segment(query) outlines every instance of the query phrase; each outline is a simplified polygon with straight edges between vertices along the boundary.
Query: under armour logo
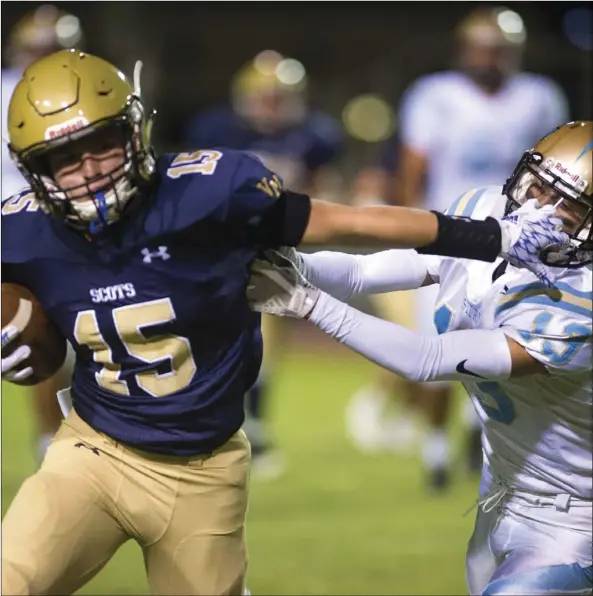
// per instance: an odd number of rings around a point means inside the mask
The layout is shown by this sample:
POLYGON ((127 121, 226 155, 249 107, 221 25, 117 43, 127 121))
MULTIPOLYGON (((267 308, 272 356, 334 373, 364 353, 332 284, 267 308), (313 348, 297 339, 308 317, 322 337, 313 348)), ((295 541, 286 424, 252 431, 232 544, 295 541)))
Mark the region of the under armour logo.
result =
POLYGON ((142 249, 141 253, 143 257, 143 263, 148 264, 152 262, 153 258, 159 258, 165 261, 171 258, 168 252, 168 248, 165 246, 159 246, 157 252, 152 252, 147 248, 142 249))

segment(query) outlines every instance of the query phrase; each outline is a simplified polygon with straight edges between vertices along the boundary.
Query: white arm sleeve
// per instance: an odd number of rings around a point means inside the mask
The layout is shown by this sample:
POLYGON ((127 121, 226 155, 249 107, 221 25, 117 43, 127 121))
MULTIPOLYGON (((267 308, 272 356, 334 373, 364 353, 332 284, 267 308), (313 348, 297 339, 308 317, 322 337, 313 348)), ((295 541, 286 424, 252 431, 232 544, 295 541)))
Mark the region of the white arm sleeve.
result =
POLYGON ((355 295, 362 294, 375 294, 401 290, 413 289, 421 287, 429 274, 429 259, 413 250, 390 250, 367 255, 356 255, 327 251, 310 254, 299 253, 303 261, 302 273, 309 282, 323 291, 341 300, 346 300, 355 295))
POLYGON ((505 335, 501 329, 485 330, 480 329, 455 331, 434 337, 424 336, 396 324, 367 315, 327 295, 322 293, 310 316, 310 320, 327 334, 379 365, 407 379, 418 382, 446 380, 476 381, 480 379, 491 380, 504 380, 509 378, 511 373, 511 354, 505 335))

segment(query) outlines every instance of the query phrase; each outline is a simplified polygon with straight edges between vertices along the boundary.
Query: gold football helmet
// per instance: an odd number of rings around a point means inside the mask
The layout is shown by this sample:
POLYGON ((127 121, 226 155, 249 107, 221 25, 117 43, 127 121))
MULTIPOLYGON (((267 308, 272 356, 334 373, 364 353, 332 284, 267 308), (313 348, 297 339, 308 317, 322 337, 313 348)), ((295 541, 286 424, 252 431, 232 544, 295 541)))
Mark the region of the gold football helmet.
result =
POLYGON ((83 33, 79 19, 74 15, 59 9, 53 5, 45 4, 23 16, 10 31, 6 47, 7 61, 10 66, 23 69, 36 60, 44 56, 64 48, 80 48, 83 44, 83 33))
POLYGON ((565 124, 557 128, 539 141, 536 146, 525 153, 512 175, 502 189, 507 198, 507 213, 511 212, 530 199, 536 198, 540 204, 555 204, 557 213, 564 221, 564 229, 571 238, 571 246, 553 259, 544 257, 542 260, 551 266, 576 268, 593 262, 593 121, 578 121, 565 124))
POLYGON ((150 138, 154 113, 147 114, 140 95, 140 76, 141 62, 136 64, 133 87, 122 72, 105 60, 76 50, 62 50, 39 60, 26 69, 12 95, 8 110, 9 150, 12 158, 29 183, 41 205, 46 211, 63 218, 71 226, 93 232, 98 231, 119 218, 127 202, 139 189, 150 181, 155 171, 155 160, 150 138), (68 153, 70 144, 105 127, 117 127, 124 142, 125 163, 106 175, 109 179, 107 189, 97 197, 86 184, 71 188, 61 188, 53 178, 47 159, 49 153, 68 153), (69 200, 68 195, 75 195, 77 200, 69 200))
POLYGON ((526 30, 522 19, 516 12, 505 7, 486 7, 477 8, 464 17, 456 27, 455 34, 458 41, 477 45, 522 47, 526 40, 526 30))
POLYGON ((461 69, 480 84, 495 88, 520 67, 521 58, 527 35, 523 21, 519 14, 514 11, 504 7, 478 7, 467 15, 457 26, 455 30, 455 38, 459 47, 459 60, 461 69))
POLYGON ((304 94, 306 90, 307 80, 305 69, 299 61, 284 56, 273 50, 267 50, 260 53, 237 73, 232 82, 231 95, 233 106, 236 112, 254 128, 263 133, 272 132, 296 124, 302 120, 306 111, 304 94))

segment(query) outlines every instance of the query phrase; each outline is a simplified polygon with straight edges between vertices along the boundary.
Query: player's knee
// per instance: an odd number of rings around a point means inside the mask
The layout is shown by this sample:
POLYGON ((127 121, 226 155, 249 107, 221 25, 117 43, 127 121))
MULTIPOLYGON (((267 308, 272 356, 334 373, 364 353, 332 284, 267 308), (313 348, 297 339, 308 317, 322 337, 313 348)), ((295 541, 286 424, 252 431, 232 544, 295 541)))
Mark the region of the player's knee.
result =
POLYGON ((2 572, 1 591, 2 595, 30 595, 31 593, 28 579, 25 573, 20 570, 18 566, 2 557, 2 572))
POLYGON ((571 565, 556 565, 537 569, 527 572, 513 574, 507 577, 495 580, 489 583, 483 591, 481 596, 550 596, 571 593, 585 594, 593 592, 593 566, 585 568, 575 563, 571 565))

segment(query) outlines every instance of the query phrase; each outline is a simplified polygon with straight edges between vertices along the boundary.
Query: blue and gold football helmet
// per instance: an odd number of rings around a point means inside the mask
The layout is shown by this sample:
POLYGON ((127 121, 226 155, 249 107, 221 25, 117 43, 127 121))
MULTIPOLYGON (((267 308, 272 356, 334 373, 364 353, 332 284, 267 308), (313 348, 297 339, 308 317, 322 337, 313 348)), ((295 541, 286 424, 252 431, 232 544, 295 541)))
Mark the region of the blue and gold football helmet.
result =
POLYGON ((527 200, 536 198, 540 204, 554 204, 558 215, 563 219, 565 225, 564 229, 571 238, 570 247, 552 260, 543 255, 542 260, 551 266, 576 268, 593 263, 593 121, 575 121, 560 126, 544 137, 531 149, 524 154, 513 174, 505 184, 503 191, 507 198, 507 214, 520 207, 527 200))

